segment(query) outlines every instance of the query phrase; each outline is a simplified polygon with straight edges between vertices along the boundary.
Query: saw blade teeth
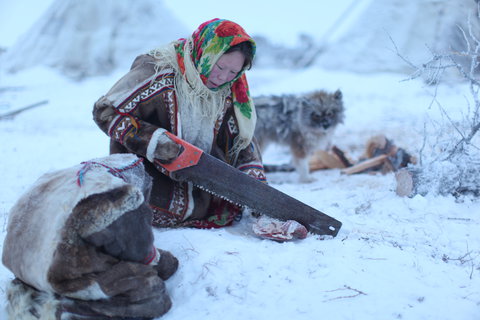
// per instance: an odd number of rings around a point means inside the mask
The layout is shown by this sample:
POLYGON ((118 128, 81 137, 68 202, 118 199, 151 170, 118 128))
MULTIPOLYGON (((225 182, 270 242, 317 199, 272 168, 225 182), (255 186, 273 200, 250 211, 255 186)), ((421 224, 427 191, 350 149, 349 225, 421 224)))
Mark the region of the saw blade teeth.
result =
POLYGON ((220 195, 208 189, 203 186, 202 186, 195 184, 194 185, 194 186, 215 196, 231 203, 237 206, 241 207, 243 206, 233 201, 222 195, 220 195))

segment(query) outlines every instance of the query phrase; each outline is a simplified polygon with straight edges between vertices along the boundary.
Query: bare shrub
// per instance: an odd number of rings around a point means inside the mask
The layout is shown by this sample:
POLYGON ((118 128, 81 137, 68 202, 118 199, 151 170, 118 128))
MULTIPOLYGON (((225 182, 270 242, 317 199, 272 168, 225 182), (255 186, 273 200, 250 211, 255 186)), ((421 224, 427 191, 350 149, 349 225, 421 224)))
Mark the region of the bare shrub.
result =
MULTIPOLYGON (((480 129, 480 99, 479 95, 480 87, 479 73, 480 51, 480 40, 477 36, 479 30, 480 12, 477 7, 477 13, 474 17, 470 17, 467 22, 467 29, 458 26, 459 33, 462 37, 464 45, 462 50, 452 48, 449 52, 443 53, 431 52, 432 56, 430 60, 420 65, 416 65, 402 56, 396 47, 397 55, 411 66, 414 70, 409 79, 422 78, 429 85, 434 86, 434 95, 430 106, 437 106, 442 116, 442 121, 431 120, 424 126, 424 141, 420 152, 418 165, 407 168, 408 176, 412 181, 412 188, 402 195, 408 195, 433 193, 437 194, 458 196, 469 195, 480 196, 480 153, 478 133, 480 129), (440 83, 455 81, 459 77, 469 87, 469 96, 465 97, 465 106, 461 108, 462 112, 460 119, 455 119, 442 105, 437 98, 440 83)), ((400 184, 399 174, 396 181, 400 184)))

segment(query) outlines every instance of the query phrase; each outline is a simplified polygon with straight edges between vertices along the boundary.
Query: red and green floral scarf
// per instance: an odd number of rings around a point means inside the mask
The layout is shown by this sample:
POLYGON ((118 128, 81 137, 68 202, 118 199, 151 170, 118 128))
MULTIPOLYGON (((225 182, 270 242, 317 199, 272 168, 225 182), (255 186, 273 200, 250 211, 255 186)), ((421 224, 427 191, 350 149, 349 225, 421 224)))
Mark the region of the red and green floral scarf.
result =
MULTIPOLYGON (((194 32, 192 36, 193 46, 191 54, 193 63, 205 85, 214 65, 221 56, 231 47, 242 42, 249 41, 252 45, 254 55, 256 46, 254 40, 246 33, 242 27, 231 21, 217 18, 205 22, 198 27, 194 32)), ((233 104, 239 125, 241 131, 252 131, 247 133, 244 132, 244 136, 249 136, 250 141, 253 134, 256 118, 254 106, 250 96, 247 79, 243 69, 232 81, 219 87, 231 86, 233 104)), ((185 75, 184 51, 186 46, 187 39, 179 39, 175 45, 178 64, 181 72, 185 75)), ((215 88, 214 91, 220 88, 215 88)))

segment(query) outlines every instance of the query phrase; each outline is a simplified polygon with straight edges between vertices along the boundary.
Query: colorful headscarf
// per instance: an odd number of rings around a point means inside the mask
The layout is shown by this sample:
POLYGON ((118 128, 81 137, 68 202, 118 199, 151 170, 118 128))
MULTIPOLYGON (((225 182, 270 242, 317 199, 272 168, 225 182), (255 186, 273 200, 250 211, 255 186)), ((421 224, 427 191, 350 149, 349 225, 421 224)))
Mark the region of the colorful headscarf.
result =
MULTIPOLYGON (((192 40, 192 46, 190 54, 193 63, 203 83, 206 85, 209 76, 216 62, 228 49, 237 44, 247 41, 251 43, 253 56, 255 53, 256 46, 253 39, 246 33, 242 27, 232 21, 216 18, 203 23, 194 32, 191 39, 179 39, 175 44, 175 49, 177 57, 177 63, 182 74, 186 77, 185 64, 185 50, 188 49, 188 41, 192 40)), ((218 90, 230 85, 235 113, 239 126, 241 139, 246 139, 248 143, 242 143, 242 148, 249 144, 253 135, 256 119, 255 108, 249 92, 248 83, 243 69, 233 80, 219 87, 211 90, 218 90)))

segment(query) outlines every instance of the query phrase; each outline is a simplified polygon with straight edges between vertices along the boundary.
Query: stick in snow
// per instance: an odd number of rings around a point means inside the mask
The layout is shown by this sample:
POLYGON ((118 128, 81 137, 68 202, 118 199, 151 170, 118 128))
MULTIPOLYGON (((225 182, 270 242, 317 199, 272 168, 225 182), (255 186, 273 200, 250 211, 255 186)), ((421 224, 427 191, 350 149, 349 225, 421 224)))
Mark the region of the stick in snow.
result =
POLYGON ((40 106, 48 103, 48 100, 44 100, 39 102, 38 102, 24 107, 10 112, 5 113, 0 115, 0 120, 8 119, 13 118, 20 113, 40 106))

